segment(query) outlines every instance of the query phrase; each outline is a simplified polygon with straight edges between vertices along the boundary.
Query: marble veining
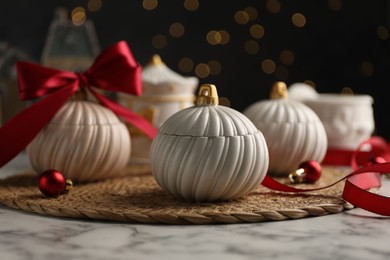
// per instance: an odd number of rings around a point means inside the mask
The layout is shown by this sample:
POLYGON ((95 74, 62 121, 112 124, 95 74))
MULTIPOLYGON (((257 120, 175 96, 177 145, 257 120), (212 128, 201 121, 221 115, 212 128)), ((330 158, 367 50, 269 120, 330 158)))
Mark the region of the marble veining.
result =
MULTIPOLYGON (((390 259, 390 248, 388 244, 390 233, 390 219, 359 209, 355 209, 338 214, 294 220, 248 224, 228 224, 191 226, 131 224, 49 217, 29 213, 0 206, 0 259, 14 260, 29 259, 36 260, 88 259, 100 260, 141 259, 168 259, 172 260, 193 259, 211 260, 224 259, 287 259, 291 260, 312 259, 390 259)), ((4 177, 29 167, 26 157, 22 154, 0 170, 0 177, 4 177)), ((390 191, 390 179, 384 178, 383 194, 390 191)))

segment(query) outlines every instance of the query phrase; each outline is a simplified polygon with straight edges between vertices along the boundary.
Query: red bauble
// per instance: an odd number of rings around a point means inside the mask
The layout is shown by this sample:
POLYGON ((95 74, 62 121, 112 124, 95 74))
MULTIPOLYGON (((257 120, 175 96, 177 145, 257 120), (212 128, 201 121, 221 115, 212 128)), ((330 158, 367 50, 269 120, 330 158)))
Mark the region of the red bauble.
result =
POLYGON ((59 195, 64 192, 66 192, 71 185, 71 181, 69 184, 69 180, 65 179, 61 172, 58 171, 53 169, 52 169, 42 172, 39 178, 39 188, 42 193, 48 196, 55 196, 59 195))
POLYGON ((303 168, 305 173, 306 173, 305 178, 306 182, 314 183, 315 182, 321 177, 321 168, 320 164, 316 161, 313 160, 309 160, 304 162, 299 165, 299 168, 303 168))
POLYGON ((317 181, 321 176, 321 168, 320 164, 316 161, 312 160, 308 160, 301 163, 296 171, 290 173, 288 177, 289 177, 291 183, 302 183, 306 182, 309 183, 313 183, 317 181))

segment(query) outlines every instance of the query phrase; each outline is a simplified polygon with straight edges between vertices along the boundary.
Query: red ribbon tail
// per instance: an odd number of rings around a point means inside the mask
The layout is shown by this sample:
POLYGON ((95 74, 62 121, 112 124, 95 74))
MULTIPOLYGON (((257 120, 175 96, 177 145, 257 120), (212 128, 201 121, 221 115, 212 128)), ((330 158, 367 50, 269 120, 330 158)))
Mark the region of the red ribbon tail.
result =
POLYGON ((114 102, 107 98, 102 95, 100 95, 90 88, 89 88, 95 97, 100 101, 102 105, 110 109, 118 116, 126 120, 127 122, 136 127, 146 134, 150 139, 152 139, 156 136, 157 132, 157 130, 151 123, 141 116, 134 112, 114 102))
POLYGON ((269 189, 284 192, 307 192, 320 190, 328 188, 344 180, 346 180, 342 195, 343 199, 360 208, 379 214, 390 216, 390 198, 378 195, 367 190, 374 187, 380 187, 380 179, 377 175, 378 182, 364 183, 366 182, 356 181, 358 175, 377 174, 385 174, 390 173, 390 163, 388 162, 375 164, 362 167, 356 170, 337 181, 324 187, 308 189, 299 189, 281 183, 268 176, 265 177, 261 184, 269 189))
POLYGON ((0 129, 0 167, 2 167, 20 153, 35 137, 44 127, 75 91, 71 88, 64 88, 57 91, 38 102, 32 105, 18 114, 10 120, 2 127, 0 129))
POLYGON ((390 216, 390 203, 389 205, 390 198, 379 195, 368 191, 352 183, 351 181, 347 179, 342 195, 343 199, 355 206, 368 211, 386 216, 390 216))
POLYGON ((273 190, 284 192, 307 192, 320 190, 328 188, 335 185, 350 176, 350 175, 347 176, 331 184, 320 188, 304 189, 295 188, 281 183, 270 177, 271 176, 266 175, 261 184, 262 185, 265 187, 270 189, 273 190))

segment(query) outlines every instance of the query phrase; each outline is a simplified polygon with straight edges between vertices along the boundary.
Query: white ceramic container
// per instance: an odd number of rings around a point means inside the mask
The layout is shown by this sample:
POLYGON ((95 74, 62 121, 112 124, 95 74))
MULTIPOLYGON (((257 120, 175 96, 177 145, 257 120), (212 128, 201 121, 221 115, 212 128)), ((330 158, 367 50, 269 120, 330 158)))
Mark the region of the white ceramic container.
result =
POLYGON ((289 99, 285 83, 281 82, 276 82, 273 87, 271 93, 271 99, 261 100, 254 103, 247 107, 243 112, 264 135, 268 146, 270 161, 268 174, 272 176, 287 176, 292 171, 296 170, 301 163, 307 160, 314 160, 321 163, 325 156, 327 149, 327 138, 324 126, 319 118, 313 110, 301 102, 289 99))
POLYGON ((48 169, 55 169, 63 173, 68 178, 75 182, 83 182, 99 180, 118 176, 127 164, 130 154, 130 137, 127 128, 112 111, 100 105, 93 102, 77 100, 66 103, 57 113, 51 121, 36 137, 28 146, 26 150, 31 164, 34 170, 39 174, 48 169))
POLYGON ((152 143, 151 150, 151 162, 152 172, 158 184, 166 191, 177 197, 190 201, 200 202, 205 201, 220 201, 242 197, 258 187, 266 174, 268 167, 269 159, 267 147, 263 134, 256 128, 250 120, 241 113, 231 108, 219 105, 215 85, 202 85, 195 106, 184 109, 174 114, 164 122, 152 143))
POLYGON ((371 96, 362 94, 354 95, 328 93, 330 94, 319 94, 317 98, 304 100, 303 102, 313 110, 319 117, 324 125, 327 134, 328 142, 328 147, 331 149, 356 150, 361 142, 365 141, 370 138, 374 131, 375 127, 373 107, 372 108, 373 100, 371 96))

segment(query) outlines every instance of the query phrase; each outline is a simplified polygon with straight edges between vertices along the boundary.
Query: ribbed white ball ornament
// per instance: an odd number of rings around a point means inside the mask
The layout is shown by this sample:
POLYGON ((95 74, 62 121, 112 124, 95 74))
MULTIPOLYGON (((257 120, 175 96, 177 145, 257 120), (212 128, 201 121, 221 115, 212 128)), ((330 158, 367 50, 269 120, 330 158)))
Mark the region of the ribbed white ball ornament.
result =
POLYGON ((296 170, 301 162, 308 160, 313 160, 321 163, 325 156, 327 149, 327 136, 323 124, 315 112, 301 102, 289 99, 286 84, 283 82, 276 82, 271 90, 271 99, 258 101, 247 107, 243 112, 255 125, 264 135, 268 146, 270 161, 268 174, 272 176, 288 176, 289 172, 296 170))
POLYGON ((28 157, 33 168, 38 174, 49 169, 54 169, 60 171, 65 177, 70 179, 75 182, 80 182, 93 181, 118 176, 127 164, 130 154, 130 137, 126 127, 112 111, 96 103, 82 100, 73 100, 66 103, 56 114, 53 118, 28 146, 26 150, 28 157))
POLYGON ((218 105, 218 98, 216 86, 209 84, 204 84, 200 88, 195 106, 181 110, 169 117, 159 129, 157 136, 153 140, 151 148, 151 169, 157 183, 166 191, 177 197, 190 201, 200 202, 205 201, 220 201, 242 197, 257 188, 265 177, 268 167, 269 160, 267 146, 263 135, 248 118, 241 113, 231 108, 218 105))

